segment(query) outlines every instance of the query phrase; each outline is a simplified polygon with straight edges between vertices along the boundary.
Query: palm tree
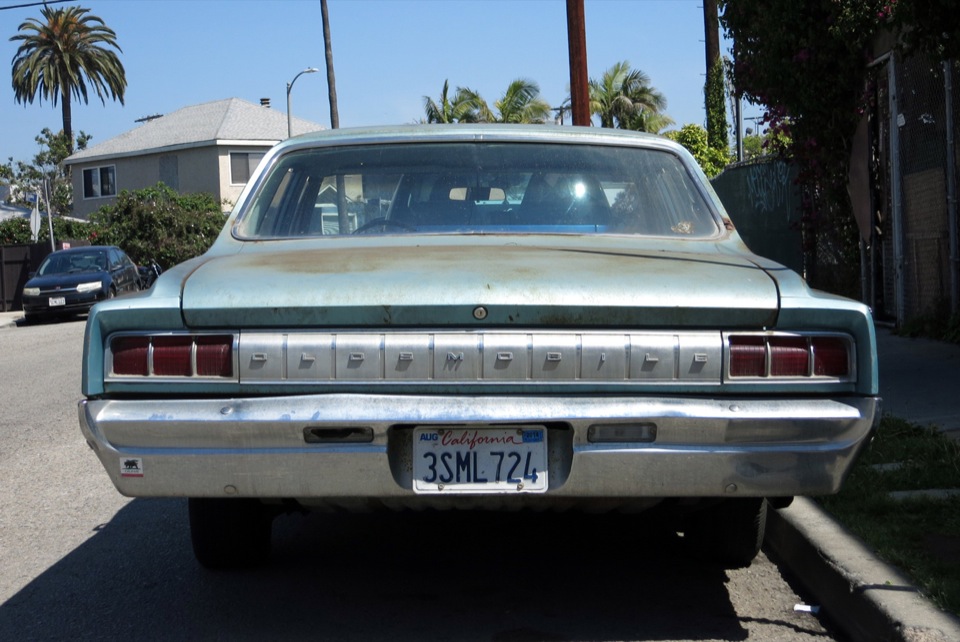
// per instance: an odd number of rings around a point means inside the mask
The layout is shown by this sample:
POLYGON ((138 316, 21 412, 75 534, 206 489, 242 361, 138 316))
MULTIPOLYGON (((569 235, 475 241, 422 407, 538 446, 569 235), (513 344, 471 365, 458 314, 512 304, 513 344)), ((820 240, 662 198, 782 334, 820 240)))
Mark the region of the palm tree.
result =
POLYGON ((449 86, 446 80, 438 103, 431 98, 424 95, 424 106, 427 123, 543 123, 549 121, 553 110, 548 103, 540 98, 538 84, 532 80, 518 79, 510 83, 500 100, 494 103, 496 114, 478 92, 468 88, 458 87, 453 98, 449 98, 449 86))
POLYGON ((531 80, 515 79, 508 87, 501 99, 494 104, 499 114, 493 120, 500 123, 530 123, 541 124, 550 121, 552 110, 549 103, 540 98, 539 84, 531 80))
POLYGON ((615 64, 605 72, 600 80, 590 79, 589 84, 591 113, 599 116, 602 127, 655 131, 672 122, 660 113, 666 108, 666 98, 650 86, 650 78, 639 69, 631 70, 629 62, 623 61, 615 64))
POLYGON ((676 122, 667 115, 657 111, 653 111, 645 107, 641 107, 636 113, 624 122, 624 129, 658 134, 669 126, 676 122))
POLYGON ((468 88, 458 87, 452 99, 449 98, 449 82, 445 80, 440 97, 439 103, 428 96, 423 96, 425 114, 427 123, 463 123, 478 122, 482 119, 481 112, 486 108, 486 104, 478 93, 468 88))
POLYGON ((54 106, 61 102, 63 131, 72 153, 73 145, 71 102, 72 98, 88 103, 88 83, 105 105, 105 94, 123 104, 126 85, 125 71, 116 53, 107 47, 122 51, 116 42, 116 35, 98 16, 88 15, 89 9, 78 7, 56 8, 44 6, 41 12, 45 22, 32 18, 20 25, 18 34, 9 39, 20 43, 12 62, 12 85, 17 103, 33 103, 35 98, 50 100, 54 106))

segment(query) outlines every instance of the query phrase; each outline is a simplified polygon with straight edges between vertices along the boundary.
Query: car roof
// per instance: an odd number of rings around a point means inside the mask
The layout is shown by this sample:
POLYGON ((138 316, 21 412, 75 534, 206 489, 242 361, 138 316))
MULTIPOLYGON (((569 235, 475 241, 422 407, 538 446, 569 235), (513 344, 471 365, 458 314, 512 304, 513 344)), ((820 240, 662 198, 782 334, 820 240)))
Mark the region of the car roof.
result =
POLYGON ((92 246, 82 246, 67 248, 53 252, 50 254, 61 254, 80 253, 85 251, 115 249, 120 250, 115 246, 90 245, 92 246))
POLYGON ((496 124, 416 124, 332 129, 308 133, 287 139, 276 146, 280 149, 350 144, 411 143, 444 142, 539 142, 544 143, 638 145, 683 150, 682 146, 664 137, 648 133, 584 126, 496 124))

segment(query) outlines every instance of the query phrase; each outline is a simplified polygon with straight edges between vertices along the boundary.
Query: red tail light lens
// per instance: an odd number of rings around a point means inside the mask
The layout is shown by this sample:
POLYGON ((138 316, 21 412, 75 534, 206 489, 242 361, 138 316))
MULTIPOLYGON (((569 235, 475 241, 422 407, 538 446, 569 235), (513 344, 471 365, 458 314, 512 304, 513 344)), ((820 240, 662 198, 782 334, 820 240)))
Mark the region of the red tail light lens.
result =
POLYGON ((814 369, 814 374, 819 376, 842 377, 849 375, 850 371, 849 355, 846 343, 837 337, 818 337, 813 339, 814 369))
POLYGON ((149 374, 149 337, 122 337, 114 339, 111 343, 111 350, 113 358, 113 373, 120 375, 134 375, 145 376, 149 374))
POLYGON ((779 377, 799 377, 808 376, 810 359, 807 340, 803 337, 771 337, 769 341, 770 349, 770 376, 779 377))
POLYGON ((767 335, 728 335, 729 377, 770 378, 789 378, 818 377, 845 378, 852 374, 850 340, 839 336, 803 336, 771 333, 767 335))
POLYGON ((760 336, 735 336, 730 338, 730 375, 736 377, 761 377, 766 375, 766 350, 764 338, 760 336))
POLYGON ((112 338, 110 345, 108 368, 111 376, 168 377, 233 377, 233 335, 162 335, 158 336, 123 336, 112 338))
POLYGON ((224 336, 201 336, 196 339, 196 367, 198 376, 220 376, 227 377, 232 376, 232 352, 233 338, 229 335, 224 336))
POLYGON ((189 336, 166 336, 153 338, 153 374, 157 376, 190 376, 192 372, 191 354, 193 343, 193 338, 189 336))

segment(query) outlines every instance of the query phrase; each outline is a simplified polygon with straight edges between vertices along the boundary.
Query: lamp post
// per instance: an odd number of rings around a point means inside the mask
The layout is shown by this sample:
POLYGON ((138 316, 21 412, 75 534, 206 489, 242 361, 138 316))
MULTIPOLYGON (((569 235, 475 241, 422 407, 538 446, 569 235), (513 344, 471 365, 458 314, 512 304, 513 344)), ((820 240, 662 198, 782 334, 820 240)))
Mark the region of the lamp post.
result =
POLYGON ((294 84, 301 75, 307 73, 314 73, 320 70, 314 67, 309 67, 300 72, 287 84, 286 91, 287 114, 288 126, 288 138, 292 136, 292 125, 291 102, 291 91, 294 84))

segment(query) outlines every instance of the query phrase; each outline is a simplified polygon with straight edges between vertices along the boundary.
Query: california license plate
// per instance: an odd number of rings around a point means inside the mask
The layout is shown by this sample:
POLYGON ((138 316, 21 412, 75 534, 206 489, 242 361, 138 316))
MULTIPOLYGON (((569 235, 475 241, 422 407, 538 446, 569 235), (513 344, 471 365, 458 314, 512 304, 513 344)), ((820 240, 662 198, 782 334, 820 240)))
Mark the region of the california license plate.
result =
POLYGON ((498 426, 487 428, 449 428, 419 427, 414 429, 413 446, 414 491, 418 493, 499 493, 544 492, 548 489, 547 460, 547 429, 541 426, 498 426))
POLYGON ((50 307, 65 306, 65 297, 49 297, 48 304, 50 307))

